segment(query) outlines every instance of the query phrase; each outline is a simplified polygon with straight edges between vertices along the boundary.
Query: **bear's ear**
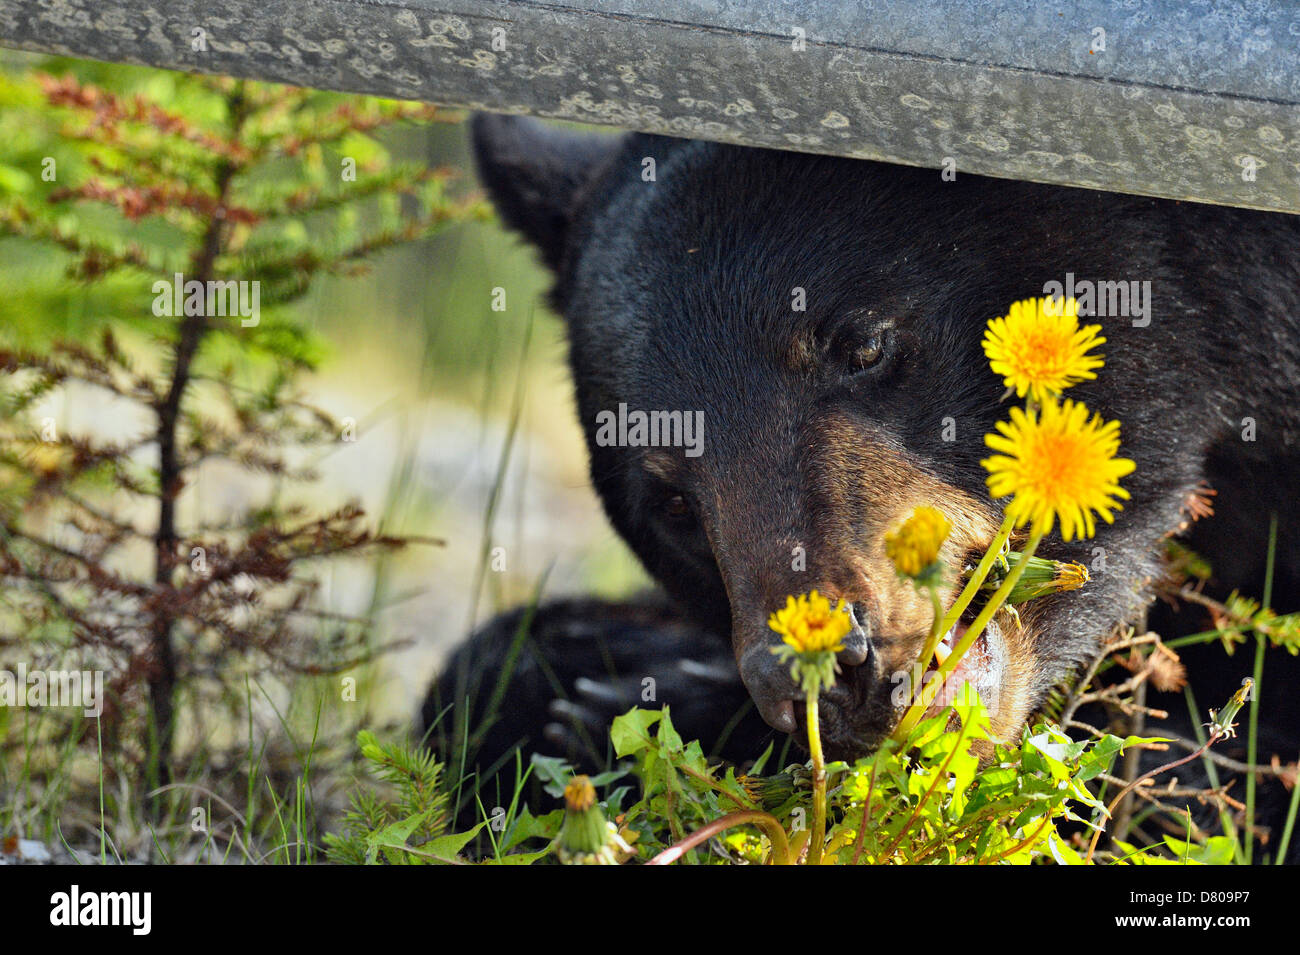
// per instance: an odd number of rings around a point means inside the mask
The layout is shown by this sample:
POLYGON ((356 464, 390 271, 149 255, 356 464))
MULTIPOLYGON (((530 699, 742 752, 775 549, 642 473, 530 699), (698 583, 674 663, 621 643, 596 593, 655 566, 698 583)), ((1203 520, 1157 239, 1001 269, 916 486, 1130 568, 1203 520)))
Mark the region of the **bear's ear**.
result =
POLYGON ((624 137, 589 133, 581 133, 550 126, 527 117, 478 113, 472 118, 471 133, 477 171, 504 222, 519 231, 539 248, 544 260, 552 270, 559 270, 568 231, 576 212, 576 195, 594 170, 620 147, 624 137))

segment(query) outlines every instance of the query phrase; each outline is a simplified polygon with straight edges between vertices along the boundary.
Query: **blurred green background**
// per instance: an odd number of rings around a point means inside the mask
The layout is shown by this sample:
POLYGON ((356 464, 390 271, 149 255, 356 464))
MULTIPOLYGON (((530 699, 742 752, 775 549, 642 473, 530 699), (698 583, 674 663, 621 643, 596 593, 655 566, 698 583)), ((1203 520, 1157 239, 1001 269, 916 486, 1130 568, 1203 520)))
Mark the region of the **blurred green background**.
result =
MULTIPOLYGON (((378 608, 376 641, 409 640, 408 648, 380 658, 376 675, 383 703, 372 715, 398 721, 410 719, 446 651, 492 613, 529 600, 544 579, 543 596, 587 592, 615 596, 645 585, 643 572, 609 527, 589 486, 584 443, 575 417, 560 320, 543 304, 548 278, 529 248, 495 223, 473 222, 383 255, 361 277, 320 277, 307 296, 292 305, 295 320, 322 337, 328 348, 317 372, 303 380, 309 399, 336 416, 357 421, 356 441, 335 447, 320 461, 320 480, 308 490, 308 500, 322 507, 357 498, 382 531, 442 538, 444 547, 414 547, 378 562, 336 562, 326 569, 324 596, 329 608, 352 614, 378 608), (474 595, 484 553, 499 547, 505 570, 484 572, 481 598, 474 595), (506 289, 506 310, 492 310, 493 288, 506 289), (497 507, 488 508, 499 485, 497 507)), ((22 240, 0 238, 0 341, 42 347, 57 339, 77 340, 102 323, 104 304, 88 288, 62 276, 62 264, 22 240)), ((392 129, 384 137, 396 157, 462 170, 461 191, 476 189, 463 123, 392 129)), ((54 59, 0 51, 0 76, 15 77, 35 68, 56 75, 72 67, 84 81, 134 82, 140 89, 172 82, 165 71, 54 59)), ((229 512, 256 490, 228 469, 206 466, 182 499, 182 520, 197 522, 229 512)), ((72 390, 51 409, 63 430, 130 431, 101 400, 72 390)), ((27 115, 0 113, 0 140, 11 147, 0 161, 0 189, 26 173, 13 157, 58 130, 33 128, 27 115)))

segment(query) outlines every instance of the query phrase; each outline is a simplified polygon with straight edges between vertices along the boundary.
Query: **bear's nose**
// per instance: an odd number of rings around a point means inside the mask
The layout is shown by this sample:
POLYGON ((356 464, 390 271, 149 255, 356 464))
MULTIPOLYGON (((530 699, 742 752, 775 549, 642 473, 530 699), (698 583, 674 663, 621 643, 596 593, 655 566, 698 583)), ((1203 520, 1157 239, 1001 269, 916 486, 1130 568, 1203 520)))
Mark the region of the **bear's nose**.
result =
POLYGON ((870 625, 865 606, 861 604, 853 604, 848 607, 853 624, 852 630, 842 639, 843 648, 837 655, 837 660, 841 666, 854 667, 863 665, 868 660, 870 649, 870 625))
POLYGON ((781 663, 766 642, 760 642, 744 652, 738 664, 742 680, 762 718, 775 730, 789 734, 797 729, 794 706, 795 701, 804 699, 804 695, 791 678, 789 665, 781 663))

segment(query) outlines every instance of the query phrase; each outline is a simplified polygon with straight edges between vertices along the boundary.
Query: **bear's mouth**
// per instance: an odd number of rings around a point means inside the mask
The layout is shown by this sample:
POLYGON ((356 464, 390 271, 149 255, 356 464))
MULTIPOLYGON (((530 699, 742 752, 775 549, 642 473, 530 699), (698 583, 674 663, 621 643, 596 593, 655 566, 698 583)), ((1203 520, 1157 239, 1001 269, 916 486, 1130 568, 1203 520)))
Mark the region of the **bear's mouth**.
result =
MULTIPOLYGON (((989 621, 982 632, 947 677, 943 686, 926 712, 926 716, 934 716, 958 700, 964 686, 968 684, 978 693, 983 704, 992 714, 996 714, 1005 666, 1005 646, 1004 635, 995 617, 989 621)), ((959 642, 964 638, 973 619, 964 617, 944 636, 926 670, 923 679, 929 681, 934 679, 938 669, 949 657, 959 642)))
MULTIPOLYGON (((873 752, 894 729, 906 708, 916 669, 914 658, 896 673, 883 673, 870 667, 853 668, 822 693, 821 708, 823 742, 829 758, 852 760, 873 752)), ((972 702, 961 694, 968 683, 993 719, 1001 708, 1007 662, 1007 642, 1005 632, 996 619, 991 620, 946 679, 942 688, 927 710, 926 716, 936 716, 949 706, 972 702)), ((966 634, 974 618, 974 614, 964 614, 957 624, 946 634, 922 678, 926 682, 934 680, 937 669, 966 634)), ((803 731, 802 714, 798 714, 800 727, 803 731)))

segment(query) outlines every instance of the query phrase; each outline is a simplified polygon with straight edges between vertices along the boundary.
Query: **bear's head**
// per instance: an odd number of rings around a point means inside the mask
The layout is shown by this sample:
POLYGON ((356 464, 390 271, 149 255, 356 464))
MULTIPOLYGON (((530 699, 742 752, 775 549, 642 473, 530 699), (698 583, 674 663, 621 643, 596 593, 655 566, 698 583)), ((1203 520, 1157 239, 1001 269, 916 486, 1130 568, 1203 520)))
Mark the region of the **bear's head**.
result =
MULTIPOLYGON (((730 635, 741 677, 767 723, 787 733, 798 728, 800 693, 770 650, 778 640, 767 619, 791 595, 816 590, 851 606, 855 627, 840 655, 841 675, 822 703, 822 734, 831 756, 861 756, 888 735, 900 715, 906 682, 933 619, 930 599, 893 571, 883 538, 918 505, 936 505, 953 524, 943 555, 953 568, 978 560, 1002 519, 985 490, 983 437, 1005 413, 1004 389, 981 352, 982 327, 1015 300, 1035 294, 1065 263, 1106 274, 1116 263, 1080 255, 1067 225, 1074 213, 1066 191, 969 177, 965 183, 943 183, 936 171, 640 135, 611 136, 567 131, 527 119, 479 115, 473 129, 479 171, 505 221, 532 241, 557 277, 552 300, 566 321, 578 410, 589 444, 591 477, 610 519, 656 579, 704 624, 730 635)), ((1003 733, 1015 731, 1051 684, 1093 649, 1113 619, 1097 619, 1098 601, 1055 606, 1050 598, 1015 625, 992 626, 957 674, 977 687, 1003 733)), ((1141 573, 1150 540, 1125 549, 1129 582, 1141 573)), ((1089 549, 1057 544, 1051 556, 1088 559, 1089 549)), ((1132 596, 1106 608, 1112 617, 1135 604, 1132 596)), ((1095 391, 1088 399, 1106 409, 1106 395, 1095 391)))

